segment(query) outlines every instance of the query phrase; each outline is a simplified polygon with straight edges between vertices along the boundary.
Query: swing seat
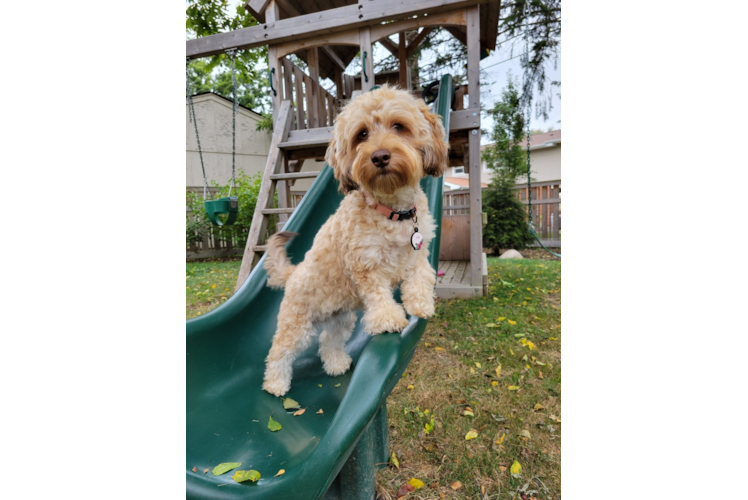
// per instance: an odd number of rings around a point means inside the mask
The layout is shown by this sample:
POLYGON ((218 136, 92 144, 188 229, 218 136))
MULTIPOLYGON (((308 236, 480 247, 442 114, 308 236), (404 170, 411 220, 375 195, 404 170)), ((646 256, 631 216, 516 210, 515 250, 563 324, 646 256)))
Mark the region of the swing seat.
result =
POLYGON ((204 203, 205 211, 210 221, 217 226, 231 225, 236 221, 238 214, 238 197, 234 196, 212 200, 206 200, 204 203), (228 218, 222 223, 218 217, 219 214, 228 214, 228 218))

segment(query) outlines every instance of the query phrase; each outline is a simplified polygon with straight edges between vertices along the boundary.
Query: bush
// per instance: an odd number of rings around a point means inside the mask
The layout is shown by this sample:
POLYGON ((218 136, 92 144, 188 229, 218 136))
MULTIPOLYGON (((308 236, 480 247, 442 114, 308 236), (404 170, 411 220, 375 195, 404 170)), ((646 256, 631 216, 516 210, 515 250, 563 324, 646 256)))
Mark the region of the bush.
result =
POLYGON ((484 191, 483 198, 483 208, 487 215, 487 224, 483 231, 483 247, 492 249, 495 254, 499 254, 499 249, 504 248, 522 249, 534 240, 529 230, 526 206, 517 199, 511 183, 498 181, 492 184, 490 189, 484 191))
MULTIPOLYGON (((202 192, 187 191, 187 205, 191 210, 186 217, 186 242, 187 246, 194 243, 202 241, 202 233, 212 233, 216 238, 224 240, 232 239, 235 245, 241 248, 245 246, 254 213, 261 184, 262 177, 260 173, 250 177, 242 170, 238 170, 236 178, 236 184, 231 194, 238 197, 239 212, 235 223, 229 226, 214 226, 207 217, 204 208, 202 192)), ((229 185, 221 186, 214 182, 212 186, 220 189, 214 198, 228 197, 229 191, 229 185)), ((275 231, 275 222, 271 219, 268 230, 271 235, 275 231)), ((220 216, 223 220, 226 216, 220 216)))

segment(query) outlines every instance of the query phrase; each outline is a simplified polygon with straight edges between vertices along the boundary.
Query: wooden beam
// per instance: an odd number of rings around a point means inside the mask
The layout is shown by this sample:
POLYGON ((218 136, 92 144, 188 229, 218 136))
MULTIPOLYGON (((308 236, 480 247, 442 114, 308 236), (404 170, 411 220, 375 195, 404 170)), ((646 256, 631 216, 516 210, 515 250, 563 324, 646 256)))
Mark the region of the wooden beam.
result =
POLYGON ((408 80, 407 67, 407 54, 406 39, 405 32, 400 32, 399 35, 398 56, 399 64, 399 84, 400 88, 404 89, 408 89, 410 88, 408 80))
POLYGON ((464 45, 467 45, 467 35, 455 27, 447 27, 445 29, 464 45))
POLYGON ((204 57, 223 53, 227 49, 232 48, 245 49, 305 38, 326 33, 335 33, 380 24, 384 22, 403 19, 416 15, 421 16, 426 13, 430 14, 425 19, 432 18, 431 14, 485 3, 489 0, 414 0, 406 2, 399 0, 379 0, 350 5, 325 11, 262 24, 225 33, 221 33, 186 41, 186 56, 192 58, 204 57))
POLYGON ((289 0, 276 0, 281 9, 287 14, 287 17, 296 17, 302 15, 290 2, 289 0))
POLYGON ((399 54, 399 50, 398 46, 393 43, 389 38, 385 37, 376 41, 379 43, 385 48, 393 55, 397 58, 399 54))
POLYGON ((424 27, 455 26, 465 26, 467 22, 464 6, 444 12, 424 17, 412 17, 391 23, 381 24, 372 27, 372 40, 377 41, 403 31, 415 30, 424 27))
POLYGON ((325 46, 321 46, 321 48, 325 53, 340 69, 344 71, 347 66, 340 58, 335 52, 332 48, 325 46))
POLYGON ((466 130, 480 128, 480 110, 476 108, 474 109, 470 109, 458 111, 452 111, 450 115, 450 131, 466 130))
MULTIPOLYGON (((271 98, 273 117, 279 108, 280 103, 283 97, 283 91, 281 85, 281 66, 277 52, 276 47, 268 47, 268 69, 270 73, 269 77, 271 81, 271 85, 275 92, 271 91, 271 98)), ((266 18, 270 22, 277 20, 279 15, 278 6, 275 0, 269 0, 265 13, 266 18)))
POLYGON ((249 8, 257 13, 263 13, 266 7, 267 7, 271 0, 250 0, 245 3, 245 8, 249 8))
POLYGON ((348 45, 358 47, 360 40, 358 30, 347 30, 349 31, 331 34, 325 33, 300 40, 294 40, 276 45, 280 57, 303 50, 306 50, 312 47, 318 47, 328 45, 348 45))
POLYGON ((426 36, 433 30, 433 27, 424 27, 421 31, 411 42, 407 49, 407 57, 410 58, 426 36))
MULTIPOLYGON (((482 265, 483 244, 482 237, 482 196, 481 189, 480 128, 474 128, 469 134, 469 160, 470 214, 470 250, 471 272, 471 285, 483 288, 482 265)), ((467 69, 470 109, 480 109, 480 70, 479 65, 480 57, 480 6, 476 5, 467 9, 467 47, 468 51, 467 60, 467 69)))
POLYGON ((371 31, 370 27, 364 27, 359 30, 360 36, 360 51, 362 59, 361 80, 362 92, 369 91, 374 84, 375 78, 373 68, 373 57, 371 31))

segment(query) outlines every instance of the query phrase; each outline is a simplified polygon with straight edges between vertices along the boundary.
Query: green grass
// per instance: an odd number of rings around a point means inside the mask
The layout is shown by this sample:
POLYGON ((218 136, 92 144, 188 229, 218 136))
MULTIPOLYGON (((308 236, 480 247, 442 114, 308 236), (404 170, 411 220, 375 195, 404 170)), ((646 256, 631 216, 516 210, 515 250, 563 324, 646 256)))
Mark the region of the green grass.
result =
POLYGON ((190 319, 208 312, 221 304, 233 294, 241 262, 240 260, 218 262, 188 262, 186 272, 186 319, 190 319))
POLYGON ((387 401, 390 430, 390 451, 396 452, 401 469, 385 469, 377 474, 380 488, 395 497, 398 488, 414 476, 428 485, 417 492, 421 499, 433 499, 454 496, 480 498, 477 480, 485 489, 487 498, 510 498, 528 481, 537 498, 554 498, 560 491, 560 336, 560 261, 489 259, 490 288, 488 298, 438 301, 436 318, 431 320, 410 366, 387 401), (522 466, 521 477, 511 477, 510 469, 515 460, 522 466), (428 435, 424 431, 424 425, 434 416, 435 428, 428 435), (464 437, 472 429, 478 431, 478 437, 468 441, 464 437), (461 414, 467 405, 474 412, 473 417, 461 414), (463 484, 456 492, 449 487, 457 480, 463 484), (537 478, 550 490, 546 493, 532 478, 537 478), (500 363, 502 369, 497 380, 495 370, 500 363), (529 432, 529 439, 520 435, 523 430, 529 432), (543 406, 535 411, 536 403, 543 406))
MULTIPOLYGON (((396 498, 397 489, 414 476, 427 485, 408 497, 427 499, 458 497, 479 498, 479 482, 485 489, 487 499, 521 498, 517 491, 527 483, 537 499, 556 498, 560 493, 560 418, 561 414, 560 315, 560 260, 507 260, 489 258, 489 297, 466 300, 437 301, 436 315, 430 322, 410 365, 388 399, 390 451, 395 452, 401 469, 389 468, 377 472, 378 487, 384 498, 396 498), (511 477, 510 468, 516 460, 522 468, 520 477, 511 477), (466 441, 464 436, 472 429, 478 431, 478 438, 466 441), (434 429, 427 435, 423 428, 434 417, 434 429), (462 415, 467 405, 473 410, 474 417, 462 415), (463 484, 456 492, 450 487, 456 480, 463 484), (495 370, 500 363, 502 372, 497 380, 495 370), (521 431, 529 431, 530 439, 521 435, 521 431)), ((240 261, 187 264, 187 318, 203 314, 221 303, 232 293, 240 261)))

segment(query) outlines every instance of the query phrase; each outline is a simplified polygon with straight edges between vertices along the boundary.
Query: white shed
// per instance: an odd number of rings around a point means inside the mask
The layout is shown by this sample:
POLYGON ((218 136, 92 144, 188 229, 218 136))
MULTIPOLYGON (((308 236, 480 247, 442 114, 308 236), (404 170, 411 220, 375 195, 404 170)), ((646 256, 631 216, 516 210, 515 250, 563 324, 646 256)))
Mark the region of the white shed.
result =
MULTIPOLYGON (((194 105, 203 159, 209 184, 215 181, 224 186, 230 181, 232 161, 232 113, 233 101, 211 92, 193 96, 194 105)), ((266 163, 272 135, 267 131, 257 131, 257 125, 262 119, 262 115, 242 106, 238 106, 236 118, 236 171, 242 170, 250 176, 263 171, 266 163)), ((189 121, 189 104, 186 104, 186 187, 191 188, 202 188, 203 182, 194 124, 189 121)))

